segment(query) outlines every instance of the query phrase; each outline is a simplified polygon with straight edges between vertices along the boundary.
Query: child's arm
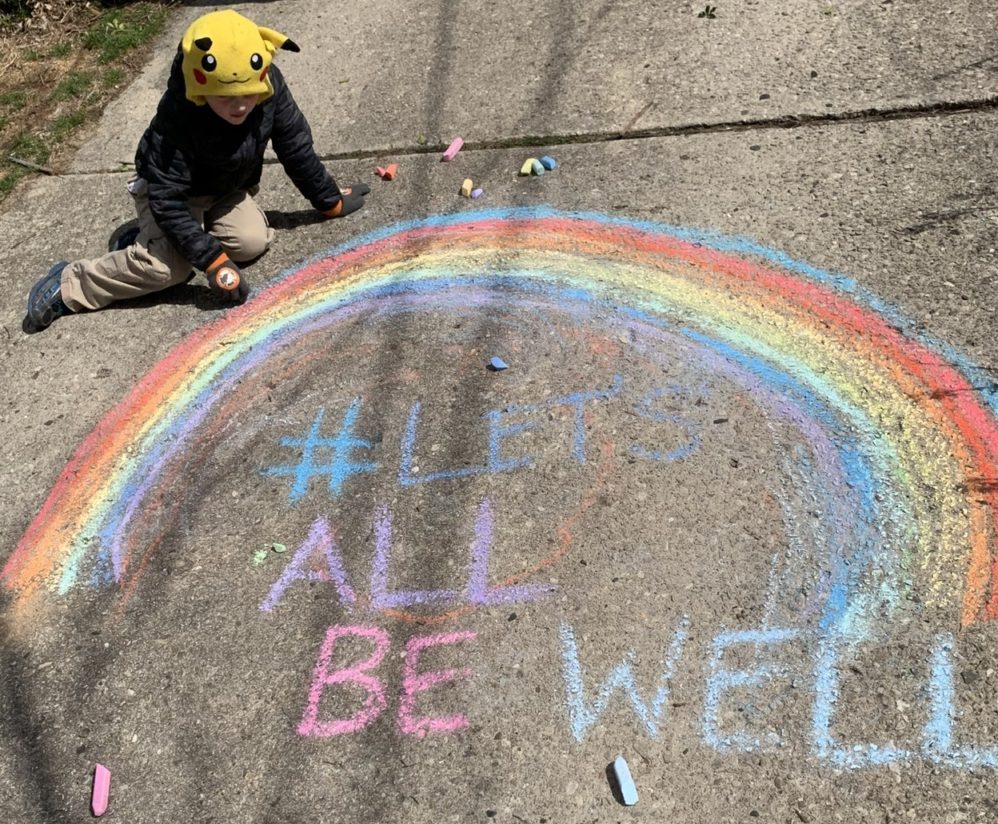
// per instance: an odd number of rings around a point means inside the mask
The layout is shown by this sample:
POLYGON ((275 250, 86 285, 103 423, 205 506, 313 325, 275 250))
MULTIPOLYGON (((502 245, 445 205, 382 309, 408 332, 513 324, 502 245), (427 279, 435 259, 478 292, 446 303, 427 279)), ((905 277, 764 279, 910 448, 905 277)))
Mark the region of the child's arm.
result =
POLYGON ((188 203, 191 187, 191 173, 183 147, 163 134, 150 130, 143 139, 142 152, 144 160, 141 169, 142 176, 147 181, 150 210, 157 224, 168 238, 197 269, 205 272, 224 250, 220 242, 207 232, 191 212, 188 203))
POLYGON ((344 194, 319 159, 314 150, 312 133, 306 118, 297 105, 285 81, 276 66, 272 66, 270 76, 274 89, 275 108, 272 141, 276 154, 289 177, 302 194, 318 211, 328 214, 338 207, 344 199, 344 194))

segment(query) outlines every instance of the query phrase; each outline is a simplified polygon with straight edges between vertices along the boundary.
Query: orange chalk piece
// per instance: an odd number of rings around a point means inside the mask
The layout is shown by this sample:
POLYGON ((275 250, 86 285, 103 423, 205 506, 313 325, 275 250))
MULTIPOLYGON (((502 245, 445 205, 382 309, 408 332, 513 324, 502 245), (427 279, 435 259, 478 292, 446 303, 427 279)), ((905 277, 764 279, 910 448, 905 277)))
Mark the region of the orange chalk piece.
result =
POLYGON ((91 805, 92 813, 96 817, 102 816, 106 811, 108 806, 110 782, 110 772, 103 764, 97 764, 95 770, 93 784, 91 805))
POLYGON ((474 185, 472 179, 464 179, 459 193, 466 198, 470 198, 474 185))
POLYGON ((386 180, 394 180, 397 174, 398 170, 398 164, 392 163, 385 168, 385 172, 383 178, 386 180))
POLYGON ((443 154, 441 158, 441 162, 446 162, 452 160, 462 147, 464 143, 463 138, 458 137, 453 139, 453 140, 443 154))

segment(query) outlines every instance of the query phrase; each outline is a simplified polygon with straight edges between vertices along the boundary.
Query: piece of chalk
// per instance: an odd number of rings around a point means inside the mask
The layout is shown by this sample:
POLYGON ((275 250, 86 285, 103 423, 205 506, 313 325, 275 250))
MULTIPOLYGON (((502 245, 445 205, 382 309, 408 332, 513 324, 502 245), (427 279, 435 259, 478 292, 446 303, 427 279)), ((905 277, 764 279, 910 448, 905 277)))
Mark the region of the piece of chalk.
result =
POLYGON ((637 803, 638 799, 638 794, 627 764, 623 756, 617 756, 613 763, 613 768, 623 802, 626 806, 631 806, 637 803))
POLYGON ((91 807, 93 815, 97 817, 101 816, 106 812, 109 798, 110 776, 109 770, 103 764, 97 764, 95 770, 93 783, 91 807))
POLYGON ((460 194, 465 197, 470 198, 473 187, 473 182, 470 178, 464 180, 461 186, 460 194))
POLYGON ((393 163, 384 168, 384 172, 383 179, 391 181, 394 180, 397 175, 398 169, 398 164, 393 163))
POLYGON ((499 356, 495 356, 490 359, 488 366, 491 371, 501 371, 506 369, 509 367, 499 356))
POLYGON ((377 166, 376 169, 376 173, 380 178, 384 178, 386 173, 386 169, 383 167, 377 166))
POLYGON ((554 170, 557 166, 557 161, 553 157, 545 155, 540 158, 540 162, 546 170, 554 170))
POLYGON ((545 169, 542 163, 538 159, 533 159, 531 171, 536 176, 544 175, 545 169))
POLYGON ((453 139, 449 146, 444 152, 441 158, 441 162, 451 161, 455 155, 459 152, 463 145, 463 139, 459 137, 453 139))
POLYGON ((480 186, 471 191, 471 199, 477 199, 483 195, 483 190, 480 186))
POLYGON ((528 158, 523 164, 520 169, 520 175, 532 175, 533 164, 538 161, 534 158, 528 158))

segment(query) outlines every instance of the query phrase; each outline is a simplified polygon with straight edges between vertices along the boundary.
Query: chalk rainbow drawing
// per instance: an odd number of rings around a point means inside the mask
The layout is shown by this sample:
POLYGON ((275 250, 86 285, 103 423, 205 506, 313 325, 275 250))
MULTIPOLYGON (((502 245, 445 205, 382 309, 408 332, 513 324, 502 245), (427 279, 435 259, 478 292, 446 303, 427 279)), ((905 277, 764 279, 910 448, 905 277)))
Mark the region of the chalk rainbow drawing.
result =
POLYGON ((608 335, 631 330, 634 346, 666 346, 747 389, 762 409, 796 431, 810 452, 797 467, 823 514, 819 531, 828 571, 815 583, 809 606, 824 628, 861 636, 907 594, 944 607, 963 626, 998 616, 996 517, 998 510, 998 436, 991 378, 951 349, 922 335, 911 321, 851 280, 813 267, 749 240, 590 213, 565 213, 543 207, 469 212, 412 221, 372 232, 290 269, 248 303, 179 343, 97 426, 78 449, 4 567, 1 579, 22 606, 47 590, 64 592, 95 577, 97 569, 123 589, 134 583, 161 536, 146 523, 148 505, 185 455, 218 430, 226 401, 241 381, 278 373, 298 345, 345 319, 380 306, 471 308, 487 305, 499 289, 505 304, 527 308, 540 305, 590 324, 609 323, 608 335))

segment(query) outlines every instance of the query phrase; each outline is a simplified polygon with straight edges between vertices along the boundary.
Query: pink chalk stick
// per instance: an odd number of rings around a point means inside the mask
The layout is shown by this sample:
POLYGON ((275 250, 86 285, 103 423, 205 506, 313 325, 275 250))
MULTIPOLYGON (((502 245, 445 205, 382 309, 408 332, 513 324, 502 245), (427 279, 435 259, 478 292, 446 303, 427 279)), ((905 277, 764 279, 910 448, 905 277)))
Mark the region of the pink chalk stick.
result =
POLYGON ((463 138, 458 137, 453 139, 453 140, 443 154, 441 158, 442 162, 450 161, 461 149, 464 143, 463 138))
POLYGON ((110 772, 103 764, 97 764, 95 770, 93 784, 91 806, 93 815, 97 817, 102 816, 107 810, 109 797, 110 777, 110 772))

